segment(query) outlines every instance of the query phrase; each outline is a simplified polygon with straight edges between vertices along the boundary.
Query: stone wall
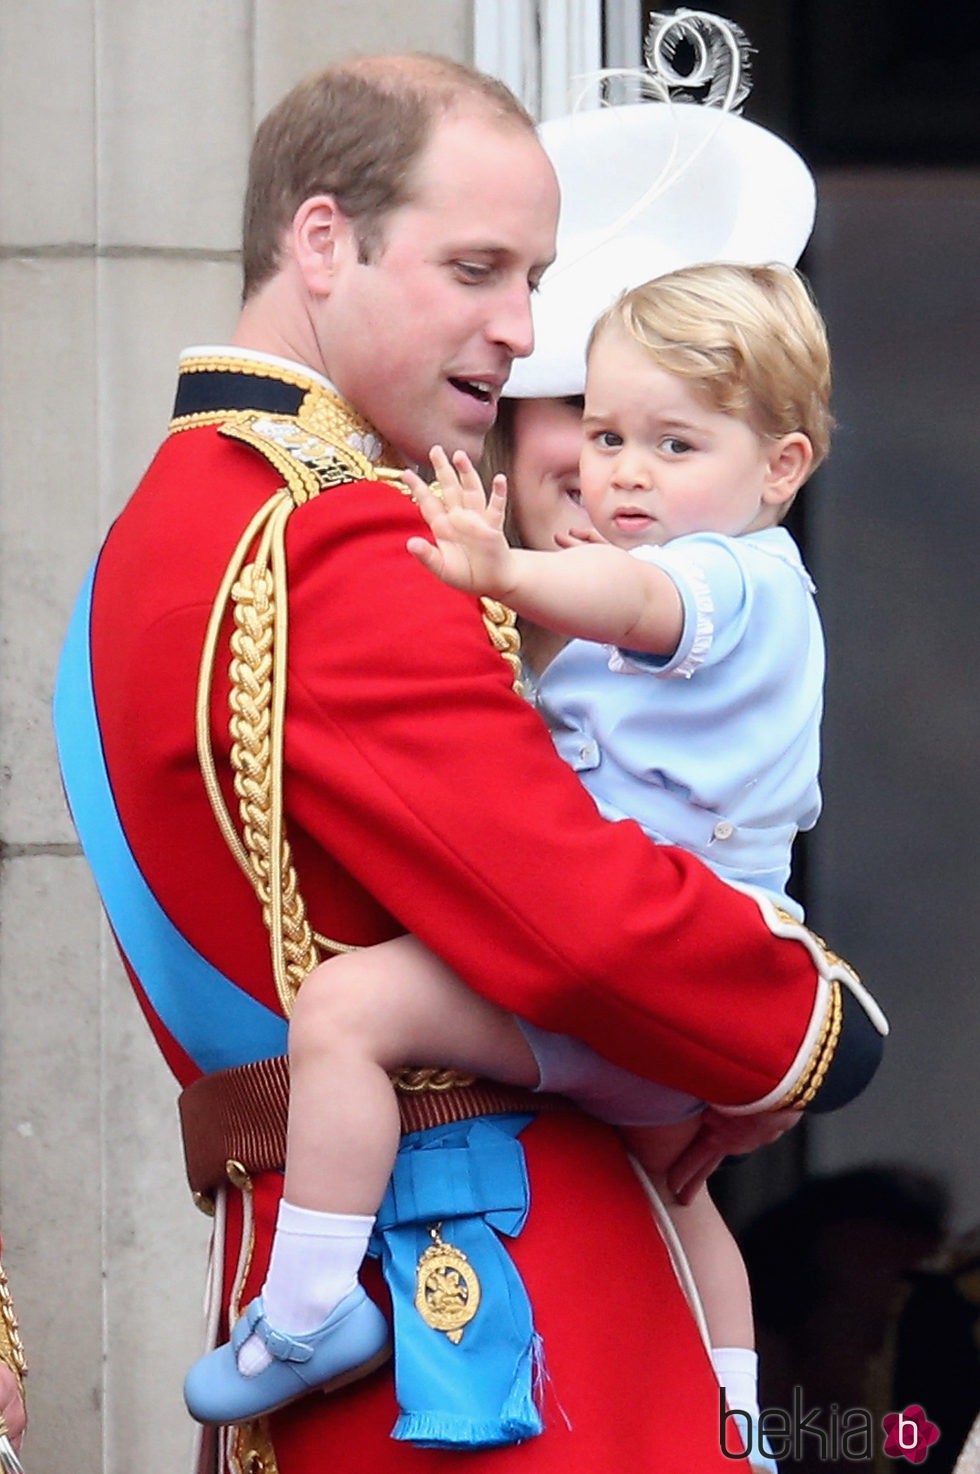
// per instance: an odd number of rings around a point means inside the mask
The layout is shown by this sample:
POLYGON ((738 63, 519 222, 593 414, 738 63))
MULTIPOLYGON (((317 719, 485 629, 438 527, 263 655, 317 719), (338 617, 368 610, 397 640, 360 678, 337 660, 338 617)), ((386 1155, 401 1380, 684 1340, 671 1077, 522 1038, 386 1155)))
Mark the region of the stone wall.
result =
POLYGON ((430 48, 468 60, 472 41, 469 0, 316 0, 5 0, 0 13, 0 464, 2 468, 0 732, 2 866, 0 968, 0 1222, 31 1364, 29 1467, 51 1474, 180 1470, 188 1466, 192 1429, 179 1396, 184 1364, 197 1347, 208 1225, 192 1206, 179 1156, 174 1083, 159 1059, 116 960, 62 801, 48 713, 57 653, 77 587, 103 535, 167 428, 178 352, 189 343, 225 340, 237 312, 239 214, 247 151, 256 121, 303 72, 347 52, 430 48))

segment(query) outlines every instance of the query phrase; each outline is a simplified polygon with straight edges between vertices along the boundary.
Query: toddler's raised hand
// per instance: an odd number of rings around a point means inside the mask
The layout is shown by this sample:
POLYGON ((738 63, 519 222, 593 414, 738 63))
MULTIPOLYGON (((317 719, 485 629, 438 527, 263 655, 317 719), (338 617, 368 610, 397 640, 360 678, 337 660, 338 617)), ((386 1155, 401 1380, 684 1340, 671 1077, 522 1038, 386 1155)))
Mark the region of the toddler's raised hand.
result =
POLYGON ((449 585, 460 590, 504 598, 509 584, 510 549, 503 532, 506 503, 506 477, 495 476, 488 500, 479 477, 468 456, 460 450, 450 459, 438 445, 431 452, 431 462, 437 478, 438 491, 429 488, 412 471, 405 471, 406 480, 435 539, 434 544, 419 536, 408 539, 407 548, 424 566, 449 585))

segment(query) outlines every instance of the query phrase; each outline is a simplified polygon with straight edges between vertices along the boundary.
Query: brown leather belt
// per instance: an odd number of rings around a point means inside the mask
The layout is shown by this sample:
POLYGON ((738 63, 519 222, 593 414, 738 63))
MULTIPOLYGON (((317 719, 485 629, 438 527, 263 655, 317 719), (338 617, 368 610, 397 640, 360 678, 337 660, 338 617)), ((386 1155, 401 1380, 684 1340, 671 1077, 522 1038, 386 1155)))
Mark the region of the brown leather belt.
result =
MULTIPOLYGON (((184 1090, 179 1099, 187 1177, 194 1195, 206 1199, 227 1179, 229 1163, 239 1164, 249 1174, 284 1167, 289 1089, 288 1057, 281 1056, 206 1075, 184 1090)), ((397 1091, 403 1134, 485 1115, 576 1109, 566 1099, 477 1079, 473 1084, 397 1091)))

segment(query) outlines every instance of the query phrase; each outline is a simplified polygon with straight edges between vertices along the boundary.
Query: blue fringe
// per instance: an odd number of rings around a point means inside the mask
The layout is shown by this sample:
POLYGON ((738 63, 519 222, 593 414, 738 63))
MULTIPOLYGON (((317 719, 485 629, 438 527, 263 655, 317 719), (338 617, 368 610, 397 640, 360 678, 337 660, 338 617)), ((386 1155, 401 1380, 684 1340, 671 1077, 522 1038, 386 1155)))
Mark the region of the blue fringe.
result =
POLYGON ((543 1359, 541 1338, 535 1334, 521 1355, 516 1366, 510 1390, 497 1418, 473 1419, 458 1414, 429 1411, 400 1414, 391 1433, 393 1439, 410 1442, 419 1448, 455 1448, 461 1450, 494 1447, 521 1443, 543 1432, 543 1424, 535 1399, 542 1386, 543 1359))

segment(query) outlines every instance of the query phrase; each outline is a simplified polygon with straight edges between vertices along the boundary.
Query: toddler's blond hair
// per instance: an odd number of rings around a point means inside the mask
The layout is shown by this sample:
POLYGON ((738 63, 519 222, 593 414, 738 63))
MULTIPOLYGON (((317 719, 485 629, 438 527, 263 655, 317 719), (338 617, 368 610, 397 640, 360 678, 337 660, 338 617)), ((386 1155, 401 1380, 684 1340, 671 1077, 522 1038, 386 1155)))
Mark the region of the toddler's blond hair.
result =
POLYGON ((808 436, 813 449, 812 472, 828 453, 833 420, 829 408, 831 377, 826 328, 803 277, 796 271, 783 265, 708 264, 686 268, 660 277, 624 293, 595 323, 587 350, 610 328, 621 328, 646 349, 655 363, 665 371, 693 381, 715 409, 744 419, 761 436, 776 439, 798 430, 808 436))

